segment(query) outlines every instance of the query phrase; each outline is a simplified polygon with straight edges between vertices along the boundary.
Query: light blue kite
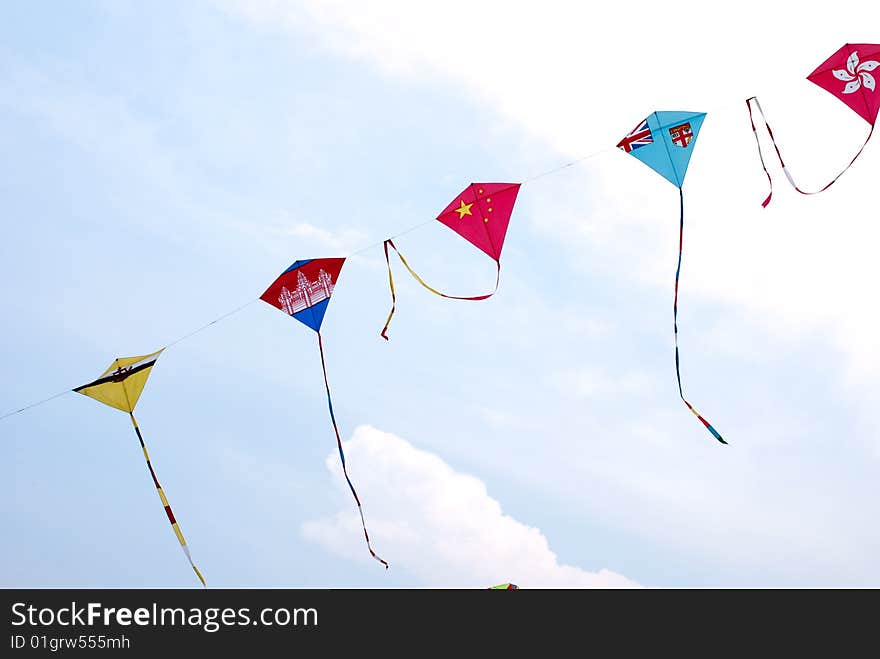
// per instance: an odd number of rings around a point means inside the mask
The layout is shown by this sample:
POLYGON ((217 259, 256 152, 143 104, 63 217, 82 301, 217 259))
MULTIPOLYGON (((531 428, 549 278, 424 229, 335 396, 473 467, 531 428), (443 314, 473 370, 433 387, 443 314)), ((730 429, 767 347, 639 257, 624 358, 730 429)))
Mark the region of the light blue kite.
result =
POLYGON ((681 383, 677 320, 678 298, 678 288, 682 257, 683 235, 683 198, 682 187, 696 141, 706 114, 681 111, 658 111, 650 115, 620 141, 617 146, 645 164, 678 187, 680 196, 680 234, 678 263, 676 271, 674 306, 675 363, 679 393, 682 401, 720 443, 728 444, 709 422, 684 398, 681 383))

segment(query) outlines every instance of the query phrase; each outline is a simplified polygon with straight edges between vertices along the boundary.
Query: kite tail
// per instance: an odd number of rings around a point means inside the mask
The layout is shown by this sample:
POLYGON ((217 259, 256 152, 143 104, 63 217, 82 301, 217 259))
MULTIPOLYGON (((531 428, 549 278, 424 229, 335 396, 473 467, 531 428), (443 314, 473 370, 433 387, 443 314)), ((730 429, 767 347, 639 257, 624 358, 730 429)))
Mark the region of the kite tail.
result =
MULTIPOLYGON (((755 138, 762 167, 766 176, 767 176, 770 188, 769 193, 765 200, 762 203, 762 207, 766 208, 772 199, 773 189, 773 183, 772 178, 767 168, 764 158, 753 117, 750 101, 754 100, 757 104, 757 97, 752 97, 746 100, 752 130, 755 138)), ((768 124, 767 126, 768 132, 772 135, 768 124)))
POLYGON ((675 362, 677 380, 680 396, 682 400, 688 408, 699 420, 717 440, 723 444, 728 444, 713 426, 703 417, 696 410, 684 397, 682 387, 680 373, 680 363, 678 341, 678 328, 677 323, 678 301, 678 291, 683 248, 683 193, 680 187, 680 232, 678 262, 676 271, 675 282, 674 311, 675 362))
POLYGON ((162 488, 158 481, 150 460, 141 432, 133 413, 129 413, 133 425, 140 443, 149 471, 155 485, 169 521, 185 555, 204 588, 206 584, 204 577, 194 563, 185 540, 162 488))
POLYGON ((322 368, 325 384, 325 388, 327 393, 328 405, 332 423, 337 440, 337 444, 344 475, 357 505, 368 549, 372 557, 383 564, 387 570, 390 565, 375 553, 371 545, 365 522, 361 503, 354 487, 347 473, 346 463, 340 436, 333 409, 332 402, 327 374, 321 334, 318 330, 319 347, 321 358, 322 368))
POLYGON ((380 334, 384 339, 388 340, 387 331, 396 309, 396 298, 393 278, 389 255, 389 246, 396 252, 401 262, 416 281, 429 291, 441 297, 449 299, 472 301, 479 301, 487 299, 491 297, 497 292, 500 280, 500 261, 496 261, 497 269, 495 286, 492 292, 487 294, 475 296, 455 296, 446 294, 432 287, 423 280, 409 265, 404 257, 395 246, 391 239, 386 239, 383 244, 387 267, 388 271, 389 283, 392 299, 392 307, 390 311, 385 324, 380 334))
POLYGON ((763 168, 770 182, 770 193, 761 205, 765 207, 769 204, 772 197, 772 180, 765 164, 753 117, 751 103, 753 101, 764 123, 784 173, 789 182, 796 191, 804 195, 813 195, 823 192, 832 186, 854 163, 861 154, 873 134, 874 126, 873 124, 864 143, 846 167, 821 189, 813 191, 805 191, 799 188, 786 166, 772 131, 763 112, 757 97, 750 97, 746 102, 753 131, 756 141, 763 168))

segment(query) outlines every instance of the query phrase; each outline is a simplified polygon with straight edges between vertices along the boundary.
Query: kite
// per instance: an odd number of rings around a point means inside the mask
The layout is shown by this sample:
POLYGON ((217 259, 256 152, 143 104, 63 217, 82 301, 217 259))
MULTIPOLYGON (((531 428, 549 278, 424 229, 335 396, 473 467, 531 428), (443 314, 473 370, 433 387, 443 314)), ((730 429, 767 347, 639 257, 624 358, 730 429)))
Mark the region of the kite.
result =
POLYGON ((344 475, 358 508, 368 549, 372 557, 388 568, 388 563, 376 554, 372 548, 365 523, 361 502, 347 472, 345 457, 333 408, 320 330, 329 302, 345 260, 344 258, 323 258, 296 261, 273 282, 260 297, 260 299, 304 324, 317 333, 322 368, 330 416, 337 441, 337 445, 344 475))
POLYGON ((487 588, 490 589, 503 589, 508 590, 519 589, 518 585, 511 583, 505 583, 497 585, 487 588))
POLYGON ((488 299, 497 292, 500 279, 500 257, 509 222, 520 186, 518 183, 473 183, 464 190, 438 215, 436 219, 492 258, 497 266, 495 287, 491 293, 475 296, 456 296, 443 293, 427 284, 411 267, 391 239, 386 239, 383 244, 387 267, 392 300, 392 306, 381 334, 388 341, 387 331, 396 307, 396 297, 389 255, 389 247, 395 251, 403 265, 419 284, 436 295, 449 299, 476 301, 488 299))
POLYGON ((148 378, 163 349, 151 354, 117 359, 94 381, 76 388, 72 391, 82 394, 121 411, 128 413, 137 436, 152 479, 172 528, 189 563, 203 586, 206 586, 205 579, 194 563, 182 532, 154 470, 140 429, 133 412, 148 378))
POLYGON ((772 132, 757 98, 753 97, 746 100, 752 129, 755 137, 762 166, 770 184, 770 192, 761 205, 766 208, 772 199, 773 183, 765 162, 752 113, 752 101, 760 114, 776 153, 784 174, 794 189, 802 195, 813 195, 827 190, 853 165, 871 138, 880 108, 880 93, 877 89, 877 76, 880 72, 874 73, 880 65, 880 44, 845 44, 810 74, 807 79, 832 94, 870 124, 870 130, 863 144, 847 166, 825 186, 816 191, 804 191, 797 185, 785 164, 772 132))
POLYGON ((635 157, 678 187, 680 198, 680 231, 678 261, 675 278, 674 317, 675 357, 676 373, 680 397, 687 407, 719 442, 727 444, 715 428, 684 398, 680 374, 677 319, 679 278, 681 269, 683 240, 683 221, 684 215, 682 186, 697 137, 705 117, 705 113, 660 111, 652 114, 626 135, 616 146, 635 157))

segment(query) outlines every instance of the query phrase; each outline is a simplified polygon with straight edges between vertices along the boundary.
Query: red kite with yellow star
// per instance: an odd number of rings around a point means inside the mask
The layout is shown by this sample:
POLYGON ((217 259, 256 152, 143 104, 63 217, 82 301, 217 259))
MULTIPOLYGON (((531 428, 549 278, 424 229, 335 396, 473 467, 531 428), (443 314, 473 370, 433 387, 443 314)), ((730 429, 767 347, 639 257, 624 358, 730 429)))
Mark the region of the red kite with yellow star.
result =
POLYGON ((394 249, 406 269, 426 289, 439 296, 450 299, 477 301, 489 298, 497 291, 500 279, 500 257, 513 209, 521 183, 472 183, 464 190, 435 218, 496 261, 497 269, 495 287, 491 293, 477 296, 456 296, 445 294, 428 285, 409 265, 391 239, 383 241, 392 298, 392 308, 380 335, 387 340, 387 330, 396 308, 396 298, 388 248, 394 249))

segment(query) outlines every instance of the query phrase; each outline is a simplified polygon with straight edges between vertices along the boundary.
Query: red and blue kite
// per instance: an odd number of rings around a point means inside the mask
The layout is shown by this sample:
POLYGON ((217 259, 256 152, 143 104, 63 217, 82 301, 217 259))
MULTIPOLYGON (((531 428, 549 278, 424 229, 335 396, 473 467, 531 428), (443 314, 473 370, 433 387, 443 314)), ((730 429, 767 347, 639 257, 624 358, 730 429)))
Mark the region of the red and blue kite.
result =
POLYGON ((333 408, 320 330, 331 297, 345 260, 344 258, 322 258, 296 261, 277 278, 259 298, 304 324, 317 333, 328 406, 344 475, 358 508, 367 545, 371 556, 388 568, 388 563, 376 554, 372 548, 365 523, 361 502, 347 472, 346 461, 333 408))

